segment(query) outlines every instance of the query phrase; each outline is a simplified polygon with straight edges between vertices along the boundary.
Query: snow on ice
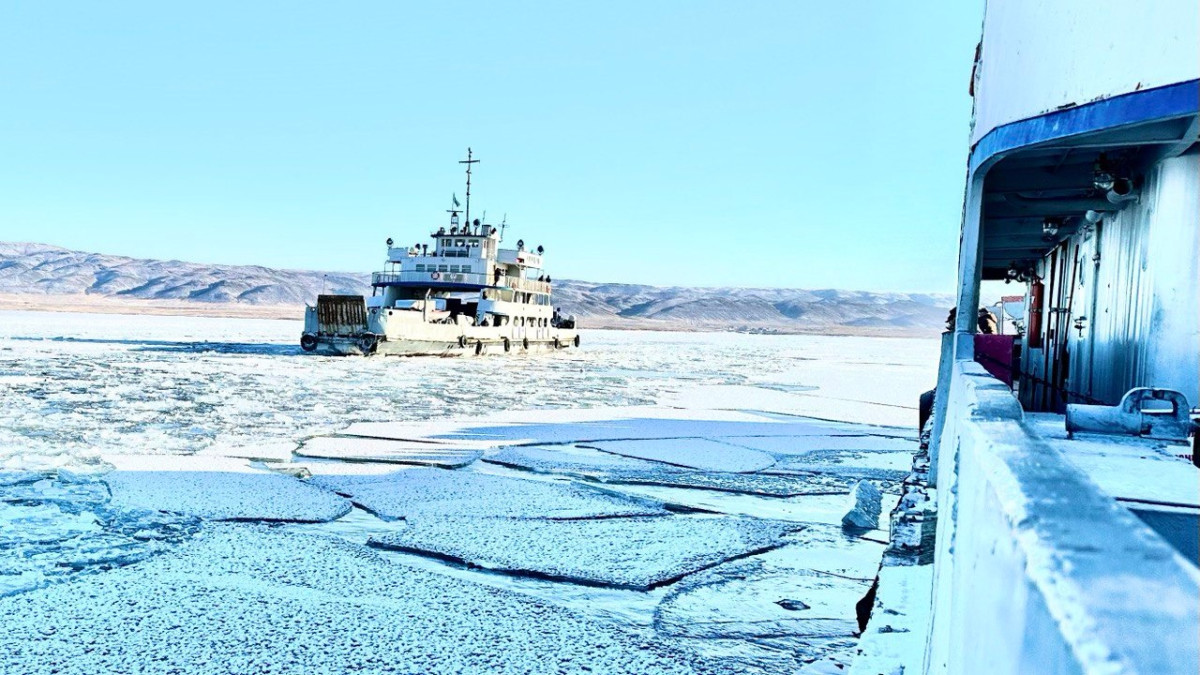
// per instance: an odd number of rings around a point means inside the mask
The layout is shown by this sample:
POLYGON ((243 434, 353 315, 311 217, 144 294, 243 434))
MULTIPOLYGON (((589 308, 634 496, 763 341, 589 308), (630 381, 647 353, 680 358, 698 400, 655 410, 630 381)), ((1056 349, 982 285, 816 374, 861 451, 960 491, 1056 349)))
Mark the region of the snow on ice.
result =
POLYGON ((367 549, 327 536, 294 533, 248 524, 213 525, 191 542, 137 566, 0 599, 0 672, 90 674, 117 672, 192 673, 311 673, 380 672, 438 673, 493 672, 721 673, 731 671, 651 634, 591 620, 585 615, 511 592, 447 577, 385 559, 367 549))
POLYGON ((411 464, 437 466, 445 468, 461 468, 477 460, 483 453, 478 450, 453 448, 426 443, 373 438, 336 436, 310 438, 294 453, 302 457, 411 464))
POLYGON ((716 441, 694 437, 666 439, 614 441, 587 444, 604 452, 696 469, 726 472, 752 472, 770 468, 776 461, 767 453, 716 441))
POLYGON ((586 348, 521 360, 339 359, 304 356, 295 344, 299 322, 58 314, 6 313, 0 325, 0 622, 0 671, 37 673, 150 672, 834 672, 846 663, 855 641, 845 629, 880 559, 879 532, 842 531, 848 488, 863 477, 887 492, 906 467, 913 447, 910 426, 917 394, 933 382, 937 342, 802 337, 591 332, 586 348))
POLYGON ((186 514, 210 520, 247 520, 317 522, 333 520, 347 513, 352 507, 347 500, 290 477, 251 467, 245 460, 204 457, 176 457, 160 455, 144 456, 111 456, 106 459, 117 468, 103 477, 112 495, 111 506, 124 509, 145 509, 186 514))
POLYGON ((331 474, 314 476, 311 483, 348 496, 355 503, 383 518, 396 519, 418 516, 498 516, 524 518, 568 519, 665 514, 665 508, 658 502, 612 494, 573 483, 531 480, 479 473, 428 468, 416 468, 387 474, 369 475, 354 474, 344 475, 331 474))
POLYGON ((433 555, 489 569, 579 583, 647 590, 722 562, 779 546, 784 534, 801 528, 793 524, 741 518, 678 515, 674 516, 575 520, 533 520, 506 518, 410 518, 408 527, 398 532, 372 539, 371 545, 433 555))

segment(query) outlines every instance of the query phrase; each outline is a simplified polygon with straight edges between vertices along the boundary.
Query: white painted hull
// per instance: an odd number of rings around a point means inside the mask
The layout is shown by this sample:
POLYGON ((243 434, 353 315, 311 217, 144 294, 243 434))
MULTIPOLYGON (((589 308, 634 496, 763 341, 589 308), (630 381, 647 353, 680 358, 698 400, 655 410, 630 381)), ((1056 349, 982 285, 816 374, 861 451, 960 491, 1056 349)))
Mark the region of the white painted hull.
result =
POLYGON ((545 353, 577 346, 579 342, 578 331, 552 328, 521 329, 478 327, 461 327, 452 325, 408 324, 405 332, 380 335, 374 339, 369 335, 350 337, 316 336, 317 345, 314 353, 328 355, 464 356, 472 355, 545 353))

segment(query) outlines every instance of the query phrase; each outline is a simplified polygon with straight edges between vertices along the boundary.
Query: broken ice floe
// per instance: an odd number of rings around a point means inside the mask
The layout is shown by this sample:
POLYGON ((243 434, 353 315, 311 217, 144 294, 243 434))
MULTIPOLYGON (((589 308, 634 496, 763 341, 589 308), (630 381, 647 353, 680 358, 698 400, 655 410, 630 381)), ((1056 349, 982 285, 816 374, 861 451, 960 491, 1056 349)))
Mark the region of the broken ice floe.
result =
POLYGON ((870 435, 851 435, 832 429, 828 435, 785 436, 739 436, 723 437, 719 440, 737 445, 760 450, 777 455, 803 455, 814 451, 837 450, 857 450, 871 452, 900 452, 909 457, 917 451, 917 443, 909 439, 870 435))
POLYGON ((877 487, 867 481, 860 481, 855 484, 850 493, 848 504, 849 508, 842 520, 842 525, 847 528, 854 529, 873 529, 877 526, 881 513, 882 494, 877 487))
POLYGON ((246 524, 213 524, 191 542, 138 565, 0 600, 0 672, 83 674, 106 672, 269 672, 289 674, 360 672, 456 673, 487 672, 724 673, 730 670, 666 639, 614 625, 524 595, 440 575, 385 559, 373 551, 332 538, 246 524))
POLYGON ((350 510, 351 504, 342 498, 293 478, 253 467, 244 460, 183 456, 130 456, 108 456, 115 469, 104 477, 112 496, 110 504, 119 509, 145 509, 186 514, 209 520, 246 520, 320 522, 339 518, 350 510))
POLYGON ((837 493, 846 493, 846 481, 832 476, 798 476, 698 471, 672 465, 618 456, 590 448, 568 445, 554 446, 521 446, 504 448, 498 454, 487 457, 483 461, 529 471, 572 476, 603 483, 659 485, 712 490, 776 497, 837 493))
POLYGON ((520 479, 474 472, 424 468, 415 468, 383 474, 325 474, 314 476, 310 483, 349 496, 355 503, 383 518, 396 519, 418 516, 498 516, 520 518, 570 519, 666 514, 666 510, 660 502, 612 494, 570 482, 520 479))
POLYGON ((675 636, 705 645, 744 641, 770 650, 741 650, 748 666, 760 666, 770 672, 807 672, 801 666, 818 658, 842 659, 858 630, 854 606, 869 591, 882 545, 843 535, 839 527, 813 526, 791 536, 786 545, 760 555, 718 566, 688 577, 676 584, 656 609, 654 627, 659 634, 675 636))
POLYGON ((763 452, 703 438, 676 438, 620 441, 608 441, 586 444, 605 452, 678 466, 711 471, 734 472, 747 472, 760 471, 770 467, 776 462, 772 456, 763 452))
POLYGON ((437 443, 478 449, 513 444, 567 443, 604 440, 657 439, 702 435, 708 436, 731 435, 785 434, 793 430, 798 432, 832 424, 797 418, 787 420, 771 419, 755 413, 732 411, 695 411, 648 407, 607 407, 592 409, 505 411, 477 417, 418 422, 364 422, 352 424, 343 431, 344 435, 437 443))
POLYGON ((479 450, 454 448, 430 443, 347 436, 328 436, 309 439, 294 453, 298 456, 353 461, 365 461, 438 466, 446 468, 458 468, 468 465, 478 459, 482 454, 479 450))
POLYGON ((792 473, 831 473, 846 477, 865 478, 876 480, 897 481, 902 480, 911 473, 912 453, 892 451, 835 450, 814 450, 801 455, 784 458, 768 470, 771 473, 787 474, 792 473))
POLYGON ((143 560, 169 543, 187 537, 198 524, 188 518, 154 512, 119 510, 107 505, 107 492, 98 480, 62 480, 53 476, 30 483, 12 484, 0 487, 0 596, 31 590, 81 571, 99 571, 143 560))
POLYGON ((780 545, 785 534, 802 529, 794 524, 730 517, 671 516, 561 521, 496 518, 412 518, 405 530, 371 539, 371 545, 429 555, 489 569, 577 583, 645 590, 670 583, 692 573, 735 558, 765 551, 780 545))

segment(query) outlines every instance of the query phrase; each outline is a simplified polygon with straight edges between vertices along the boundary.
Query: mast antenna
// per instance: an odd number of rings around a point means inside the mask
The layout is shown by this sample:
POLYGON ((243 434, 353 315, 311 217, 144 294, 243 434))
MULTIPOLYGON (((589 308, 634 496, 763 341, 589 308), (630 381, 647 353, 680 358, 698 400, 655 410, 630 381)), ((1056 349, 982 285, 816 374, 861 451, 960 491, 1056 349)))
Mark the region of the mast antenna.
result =
POLYGON ((466 177, 465 218, 465 223, 470 224, 470 195, 472 164, 479 163, 480 160, 472 159, 472 149, 468 146, 468 156, 467 160, 460 160, 459 163, 466 164, 466 177))
POLYGON ((500 241, 502 241, 504 233, 506 226, 507 214, 506 216, 506 212, 503 216, 501 225, 500 230, 500 241))

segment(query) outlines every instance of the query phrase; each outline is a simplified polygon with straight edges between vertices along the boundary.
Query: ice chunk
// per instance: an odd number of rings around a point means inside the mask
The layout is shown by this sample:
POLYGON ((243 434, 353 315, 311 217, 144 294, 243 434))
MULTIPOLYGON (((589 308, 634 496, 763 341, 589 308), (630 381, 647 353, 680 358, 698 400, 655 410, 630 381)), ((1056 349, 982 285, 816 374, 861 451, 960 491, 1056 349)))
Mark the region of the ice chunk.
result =
POLYGON ((662 633, 684 637, 707 638, 754 638, 766 635, 817 638, 851 637, 858 632, 855 604, 867 591, 871 584, 804 569, 780 570, 764 565, 762 561, 753 559, 717 568, 696 579, 686 580, 660 604, 655 616, 655 627, 662 633))
POLYGON ((662 673, 666 675, 729 672, 673 641, 608 623, 523 595, 390 561, 368 549, 335 538, 249 524, 213 524, 187 545, 137 565, 0 600, 0 672, 77 675, 126 671, 277 673, 284 675, 357 672, 462 673, 598 672, 619 674, 662 673))
POLYGON ((716 472, 701 472, 677 466, 605 453, 592 448, 569 445, 523 446, 505 448, 496 455, 484 458, 486 462, 537 472, 576 476, 603 483, 671 486, 780 497, 814 494, 845 494, 847 481, 827 476, 795 476, 716 472))
POLYGON ((503 448, 497 454, 486 457, 483 461, 536 472, 584 475, 597 475, 615 471, 643 471, 647 472, 684 471, 682 467, 670 466, 655 462, 624 457, 600 451, 594 448, 566 444, 560 445, 516 446, 503 448))
POLYGON ((454 448, 430 443, 371 438, 340 437, 317 437, 310 439, 294 452, 298 455, 308 457, 360 461, 385 462, 439 466, 449 468, 463 467, 477 460, 482 454, 479 450, 454 448))
POLYGON ((612 494, 572 482, 530 480, 472 472, 425 468, 416 468, 383 474, 314 475, 310 483, 347 495, 357 504, 383 518, 396 519, 421 515, 432 516, 497 516, 525 518, 570 519, 663 514, 667 512, 660 502, 612 494))
POLYGON ((642 485, 656 485, 785 498, 812 495, 846 494, 846 480, 833 476, 811 475, 770 475, 766 474, 683 471, 660 471, 651 473, 628 471, 612 471, 593 477, 594 480, 619 484, 642 485))
POLYGON ((320 522, 336 519, 348 512, 352 506, 346 500, 293 478, 253 467, 244 460, 199 457, 147 456, 112 456, 107 459, 117 468, 104 478, 112 495, 110 507, 127 510, 144 509, 186 514, 209 520, 246 520, 320 522))
POLYGON ((752 640, 756 645, 766 641, 798 660, 794 664, 780 663, 771 670, 793 672, 805 662, 843 653, 858 629, 855 604, 868 591, 879 564, 884 545, 845 534, 840 527, 814 525, 788 537, 788 544, 759 555, 718 566, 684 579, 674 586, 655 611, 654 627, 660 635, 672 635, 711 643, 715 641, 752 640))
POLYGON ((495 570, 577 583, 646 590, 663 585, 722 562, 777 547, 786 533, 802 529, 794 524, 732 517, 676 516, 561 521, 508 519, 412 518, 405 530, 371 539, 371 545, 429 555, 495 570))
POLYGON ((849 500, 849 509, 842 521, 844 527, 854 529, 873 529, 878 527, 879 520, 881 513, 881 503, 882 495, 878 488, 868 481, 860 480, 852 488, 849 500))
POLYGON ((900 438, 871 435, 851 435, 846 432, 834 432, 828 435, 751 437, 749 436, 725 437, 719 440, 750 448, 762 450, 777 455, 803 455, 814 451, 831 450, 857 450, 873 452, 886 452, 893 451, 905 453, 911 456, 919 449, 916 441, 900 438))
MULTIPOLYGON (((841 476, 895 481, 904 479, 911 471, 913 457, 911 452, 897 451, 837 450, 813 450, 804 454, 782 459, 768 471, 772 473, 829 473, 841 476)), ((916 451, 915 443, 912 449, 916 451)))
POLYGON ((665 439, 618 441, 608 441, 586 444, 605 452, 678 466, 713 471, 736 472, 749 472, 758 471, 771 467, 775 462, 772 456, 763 452, 703 438, 674 438, 665 439))

